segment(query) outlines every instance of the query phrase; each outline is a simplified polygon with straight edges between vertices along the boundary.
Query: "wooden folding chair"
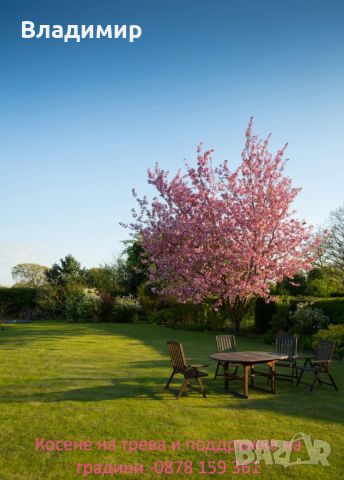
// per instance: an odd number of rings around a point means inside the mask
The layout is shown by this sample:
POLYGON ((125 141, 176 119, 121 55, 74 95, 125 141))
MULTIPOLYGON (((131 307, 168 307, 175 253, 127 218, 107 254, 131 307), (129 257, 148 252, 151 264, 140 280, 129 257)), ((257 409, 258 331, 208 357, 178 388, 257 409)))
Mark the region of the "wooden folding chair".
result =
POLYGON ((165 390, 168 388, 175 374, 180 374, 184 376, 184 380, 179 390, 176 398, 179 399, 181 396, 185 388, 189 389, 193 388, 191 385, 190 380, 195 379, 199 385, 199 389, 203 396, 206 397, 205 388, 202 382, 202 378, 208 376, 208 374, 199 370, 200 367, 205 367, 208 365, 188 365, 185 356, 182 344, 177 342, 172 341, 168 341, 167 344, 172 364, 173 370, 165 386, 165 390))
POLYGON ((297 361, 298 337, 294 336, 281 336, 276 336, 275 349, 275 353, 283 355, 288 355, 288 359, 276 362, 276 367, 281 367, 285 368, 292 369, 291 374, 287 373, 279 373, 277 368, 276 374, 276 378, 284 379, 289 380, 293 383, 294 379, 297 380, 297 361))
POLYGON ((325 384, 333 387, 337 390, 339 390, 329 370, 332 360, 333 353, 335 348, 335 343, 329 340, 320 340, 316 348, 315 357, 311 359, 307 359, 304 366, 297 366, 297 386, 301 383, 308 385, 310 385, 310 391, 312 391, 317 381, 320 385, 325 384), (308 372, 314 374, 314 379, 312 385, 301 381, 302 376, 304 372, 308 372), (330 383, 325 381, 320 378, 321 374, 325 374, 330 378, 330 383))
MULTIPOLYGON (((236 352, 236 346, 235 335, 217 335, 216 338, 216 345, 218 353, 227 352, 236 352)), ((215 373, 214 380, 219 376, 224 376, 225 374, 225 370, 227 367, 228 362, 218 361, 215 373), (224 372, 222 375, 219 372, 220 367, 222 367, 224 372)), ((236 375, 238 369, 240 365, 238 364, 228 364, 232 367, 236 367, 232 375, 236 375)))

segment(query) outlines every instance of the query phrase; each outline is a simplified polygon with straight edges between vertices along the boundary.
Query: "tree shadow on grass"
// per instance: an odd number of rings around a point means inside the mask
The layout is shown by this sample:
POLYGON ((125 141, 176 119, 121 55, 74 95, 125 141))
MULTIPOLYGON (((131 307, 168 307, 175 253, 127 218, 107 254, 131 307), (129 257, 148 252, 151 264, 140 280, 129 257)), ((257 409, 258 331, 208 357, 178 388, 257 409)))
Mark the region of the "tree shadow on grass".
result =
POLYGON ((183 330, 176 330, 167 327, 148 324, 94 323, 68 323, 61 321, 61 323, 48 321, 39 321, 28 324, 23 324, 11 325, 0 332, 0 344, 1 348, 10 349, 13 347, 30 346, 35 342, 53 342, 75 337, 82 337, 84 343, 95 343, 101 336, 112 337, 117 341, 121 337, 135 341, 139 344, 143 344, 153 349, 158 353, 167 356, 167 349, 166 344, 167 340, 181 341, 186 346, 186 354, 193 357, 203 355, 205 350, 206 357, 215 350, 215 336, 206 332, 191 332, 183 330), (209 342, 209 335, 214 336, 214 344, 212 350, 206 349, 209 342))
POLYGON ((9 330, 2 331, 0 335, 0 345, 2 349, 9 349, 14 350, 18 347, 23 346, 30 345, 38 341, 42 343, 46 341, 53 342, 76 336, 82 334, 82 331, 76 329, 65 331, 62 329, 49 329, 32 328, 31 325, 26 324, 24 325, 16 325, 9 330))
MULTIPOLYGON (((67 377, 48 379, 41 379, 37 382, 29 382, 19 386, 15 385, 0 388, 0 404, 23 403, 39 402, 44 403, 114 401, 122 399, 133 400, 151 400, 162 401, 174 399, 178 389, 182 382, 182 376, 175 376, 171 389, 163 390, 170 370, 165 375, 144 376, 130 375, 135 372, 129 372, 128 376, 108 377, 67 377), (84 382, 91 383, 95 381, 104 381, 107 385, 89 386, 79 386, 84 382), (77 382, 79 387, 64 389, 72 382, 77 382), (49 389, 49 391, 38 391, 44 389, 49 389)), ((199 392, 192 390, 184 394, 180 401, 187 402, 194 397, 200 398, 201 402, 197 402, 197 408, 225 410, 229 413, 234 410, 246 411, 248 415, 258 411, 265 411, 287 416, 294 416, 302 418, 320 418, 327 421, 341 422, 340 404, 335 403, 341 399, 335 391, 324 386, 316 388, 312 394, 305 386, 277 385, 278 393, 274 394, 258 391, 253 388, 249 389, 249 399, 238 398, 225 390, 221 379, 215 381, 209 376, 205 381, 207 398, 203 400, 199 392), (328 406, 324 410, 324 405, 328 406)), ((238 391, 242 391, 242 382, 233 382, 232 388, 238 391)), ((266 387, 265 383, 260 381, 260 386, 266 387)))
MULTIPOLYGON (((48 392, 43 390, 39 384, 31 386, 36 392, 28 392, 29 385, 14 385, 11 393, 8 387, 0 387, 0 403, 14 403, 37 402, 48 403, 68 401, 83 402, 93 402, 124 399, 151 400, 162 401, 173 399, 176 390, 164 392, 163 387, 171 371, 171 366, 166 347, 166 339, 180 340, 184 343, 186 354, 192 356, 192 363, 206 363, 211 365, 208 369, 209 377, 205 380, 208 399, 204 399, 196 392, 190 392, 189 399, 194 396, 199 397, 198 408, 211 409, 218 408, 230 412, 234 410, 247 411, 248 416, 258 411, 302 418, 320 419, 332 422, 342 422, 344 407, 341 380, 343 365, 335 361, 333 371, 340 390, 336 392, 328 387, 316 387, 312 394, 304 385, 296 387, 284 382, 277 382, 277 395, 260 393, 250 389, 249 400, 235 398, 223 389, 223 380, 212 381, 212 372, 217 364, 209 360, 209 356, 215 349, 215 334, 202 332, 191 332, 169 329, 153 325, 101 324, 62 324, 57 326, 56 322, 40 322, 12 327, 0 335, 1 350, 13 349, 39 341, 43 344, 50 343, 49 349, 61 340, 81 336, 84 343, 101 341, 102 336, 113 336, 116 343, 122 338, 134 342, 127 347, 133 349, 132 361, 118 359, 118 363, 113 368, 121 370, 118 377, 104 377, 101 363, 92 373, 85 370, 85 377, 61 378, 62 384, 56 385, 57 379, 48 380, 44 387, 48 392), (141 346, 153 349, 152 359, 140 360, 141 346), (92 381, 93 376, 95 381, 105 380, 108 385, 81 387, 80 383, 88 380, 92 381), (153 359, 154 351, 160 355, 162 359, 153 359), (75 382, 77 388, 72 389, 68 382, 75 382)), ((240 338, 237 343, 238 350, 267 349, 255 339, 240 338)), ((177 377, 174 385, 177 389, 183 378, 177 377)), ((236 383, 233 388, 242 391, 242 383, 236 383)), ((188 402, 184 395, 180 401, 188 402)), ((104 365, 104 372, 109 368, 104 365)))
MULTIPOLYGON (((47 392, 27 393, 25 386, 20 393, 20 388, 16 387, 16 394, 10 392, 6 394, 10 387, 0 388, 0 404, 5 403, 29 403, 34 402, 49 403, 75 401, 76 402, 93 402, 124 399, 155 400, 161 400, 177 392, 176 384, 169 390, 164 390, 166 378, 157 384, 152 379, 133 377, 119 377, 110 379, 110 384, 106 385, 79 388, 64 390, 55 390, 47 392)), ((29 385, 30 389, 35 388, 35 384, 32 381, 29 385)), ((64 383, 75 379, 63 379, 64 383)), ((35 389, 38 389, 42 382, 39 382, 35 389)), ((52 382, 51 387, 56 386, 56 382, 52 382)), ((78 379, 77 380, 82 381, 87 379, 78 379)))

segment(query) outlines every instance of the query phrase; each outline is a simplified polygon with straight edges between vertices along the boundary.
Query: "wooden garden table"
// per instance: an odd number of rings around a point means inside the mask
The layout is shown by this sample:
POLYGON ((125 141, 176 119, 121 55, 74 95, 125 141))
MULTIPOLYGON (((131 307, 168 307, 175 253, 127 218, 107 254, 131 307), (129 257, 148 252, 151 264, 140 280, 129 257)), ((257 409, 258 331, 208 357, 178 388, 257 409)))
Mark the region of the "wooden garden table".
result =
POLYGON ((275 393, 275 388, 276 370, 275 365, 277 361, 287 359, 289 355, 282 355, 271 352, 249 351, 245 351, 241 352, 229 352, 215 353, 209 356, 214 360, 224 362, 224 370, 225 386, 228 390, 228 384, 230 379, 243 379, 244 389, 244 393, 242 393, 229 389, 230 392, 241 397, 248 398, 249 374, 250 372, 250 386, 273 393, 275 393), (255 386, 255 376, 263 376, 271 378, 271 389, 269 390, 255 386), (229 374, 228 368, 231 364, 242 365, 244 370, 244 375, 240 376, 233 374, 229 374), (264 364, 269 367, 269 371, 267 373, 263 372, 255 372, 255 365, 259 365, 264 364))

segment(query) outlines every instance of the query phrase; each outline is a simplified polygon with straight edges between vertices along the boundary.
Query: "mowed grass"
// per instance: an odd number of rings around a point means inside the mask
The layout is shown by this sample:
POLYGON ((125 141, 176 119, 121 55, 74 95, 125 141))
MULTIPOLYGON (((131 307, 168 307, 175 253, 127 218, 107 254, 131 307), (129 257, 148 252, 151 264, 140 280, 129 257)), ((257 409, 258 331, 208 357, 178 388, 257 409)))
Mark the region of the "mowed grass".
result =
MULTIPOLYGON (((0 480, 63 480, 84 478, 75 471, 77 463, 143 463, 146 467, 145 474, 123 475, 124 478, 247 478, 254 475, 232 475, 233 454, 187 451, 183 447, 186 439, 201 440, 268 439, 290 440, 294 434, 301 432, 330 443, 332 452, 329 458, 330 467, 306 465, 285 467, 278 465, 266 466, 261 463, 259 479, 343 479, 343 421, 344 401, 343 362, 334 361, 333 372, 339 387, 339 393, 327 386, 317 387, 311 394, 305 386, 294 387, 288 382, 278 381, 276 395, 252 390, 248 400, 233 397, 223 390, 223 378, 213 379, 215 364, 208 357, 215 349, 215 334, 175 330, 153 325, 93 324, 68 324, 56 322, 35 322, 27 325, 6 325, 0 336, 0 480), (166 339, 180 340, 194 363, 208 363, 207 398, 203 399, 195 390, 176 402, 173 392, 163 392, 163 386, 171 370, 166 348, 166 339), (35 450, 35 438, 62 440, 92 440, 95 444, 99 439, 134 440, 150 440, 181 441, 181 450, 130 452, 119 449, 115 451, 93 450, 89 452, 82 451, 48 452, 35 450), (150 467, 158 460, 193 460, 193 471, 192 475, 176 474, 155 476, 150 467), (201 475, 199 461, 228 460, 229 469, 226 475, 201 475)), ((267 350, 261 339, 237 337, 237 350, 267 350)), ((112 478, 109 476, 91 475, 85 478, 112 478)), ((266 379, 260 378, 260 383, 266 386, 266 379)))

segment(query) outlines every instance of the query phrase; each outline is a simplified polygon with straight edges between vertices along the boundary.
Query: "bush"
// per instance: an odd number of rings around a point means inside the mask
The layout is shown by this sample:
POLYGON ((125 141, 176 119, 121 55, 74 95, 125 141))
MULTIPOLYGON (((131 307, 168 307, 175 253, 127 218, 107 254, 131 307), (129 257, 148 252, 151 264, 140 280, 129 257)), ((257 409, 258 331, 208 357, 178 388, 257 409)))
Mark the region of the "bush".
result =
POLYGON ((131 296, 126 297, 117 297, 111 311, 111 321, 121 323, 133 323, 139 320, 139 315, 142 311, 142 308, 140 302, 131 296))
POLYGON ((298 335, 300 338, 300 342, 303 349, 311 349, 313 336, 319 329, 327 326, 329 320, 327 316, 324 315, 322 311, 315 307, 310 303, 300 303, 294 312, 290 313, 289 317, 292 322, 292 326, 290 333, 298 335))
POLYGON ((110 321, 111 321, 111 316, 113 307, 115 300, 115 298, 109 293, 102 293, 101 296, 101 304, 99 316, 100 320, 105 322, 110 321))
POLYGON ((158 311, 159 307, 163 304, 164 300, 160 297, 152 292, 150 284, 146 283, 142 283, 137 289, 137 298, 141 304, 144 311, 147 316, 154 316, 158 311))
POLYGON ((330 340, 334 342, 336 346, 335 351, 342 360, 344 357, 344 325, 336 325, 330 324, 327 329, 323 329, 319 330, 317 334, 314 336, 313 343, 313 347, 315 348, 320 339, 330 340))
POLYGON ((23 311, 36 308, 37 288, 21 287, 13 287, 9 288, 3 287, 0 290, 0 315, 6 316, 7 315, 19 315, 23 311))
POLYGON ((271 328, 270 330, 266 331, 263 338, 264 339, 264 343, 271 345, 275 342, 276 334, 271 328))
POLYGON ((174 321, 174 315, 170 308, 164 308, 154 313, 150 317, 153 323, 167 325, 173 325, 174 321))
POLYGON ((272 301, 268 303, 262 298, 258 298, 255 303, 255 323, 256 329, 258 333, 264 333, 268 331, 271 327, 272 319, 273 316, 276 312, 276 302, 272 301))
POLYGON ((66 298, 65 306, 65 310, 66 318, 71 321, 81 321, 90 320, 94 321, 98 320, 101 307, 101 298, 98 293, 95 289, 84 288, 78 292, 74 292, 66 298))
POLYGON ((58 289, 55 287, 48 285, 39 289, 37 293, 37 306, 40 310, 42 315, 46 317, 54 317, 62 313, 62 308, 61 301, 58 289))
MULTIPOLYGON (((344 297, 326 297, 322 298, 316 297, 275 297, 275 304, 287 303, 291 312, 295 311, 300 304, 307 304, 312 303, 313 307, 320 309, 328 318, 329 316, 330 323, 337 324, 344 324, 344 297)), ((256 304, 256 324, 260 322, 264 324, 269 320, 272 316, 267 311, 265 321, 264 318, 264 310, 261 312, 259 311, 257 316, 257 309, 264 308, 263 299, 257 299, 256 304), (257 318, 258 314, 262 318, 257 318)))

